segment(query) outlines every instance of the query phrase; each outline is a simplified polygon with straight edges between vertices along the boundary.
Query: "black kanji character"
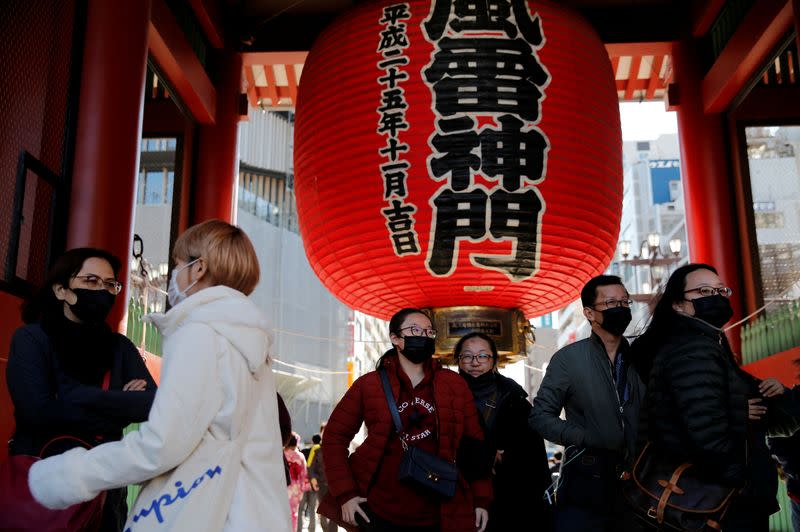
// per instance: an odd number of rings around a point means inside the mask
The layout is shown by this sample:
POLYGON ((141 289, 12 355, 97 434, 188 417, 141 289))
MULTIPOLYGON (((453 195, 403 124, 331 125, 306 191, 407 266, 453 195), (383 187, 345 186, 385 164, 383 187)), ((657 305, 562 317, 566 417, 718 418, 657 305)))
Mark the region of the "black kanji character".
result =
POLYGON ((405 56, 393 57, 399 54, 389 53, 395 50, 390 50, 383 53, 383 55, 388 58, 378 62, 378 68, 381 70, 386 70, 392 67, 400 66, 404 66, 408 65, 410 61, 408 57, 405 56))
POLYGON ((502 176, 503 188, 509 191, 515 191, 522 186, 521 176, 534 183, 539 183, 543 178, 543 173, 546 166, 546 156, 549 146, 547 138, 537 129, 521 132, 523 122, 512 115, 502 115, 498 119, 501 125, 501 130, 490 128, 483 129, 480 134, 481 158, 481 171, 488 178, 502 176))
POLYGON ((386 71, 386 75, 378 78, 379 83, 387 86, 391 89, 394 89, 399 81, 402 81, 408 79, 408 74, 393 67, 391 67, 386 71))
POLYGON ((394 137, 388 137, 386 147, 380 149, 378 153, 384 156, 388 156, 389 160, 393 162, 397 161, 398 155, 401 152, 405 152, 409 151, 409 147, 407 144, 401 143, 394 137))
POLYGON ((408 106, 404 98, 404 92, 402 88, 397 88, 393 89, 389 89, 382 91, 381 95, 382 99, 382 105, 378 108, 378 112, 384 113, 382 112, 397 110, 405 110, 408 106))
POLYGON ((413 215, 417 209, 413 204, 405 204, 400 200, 395 199, 391 201, 391 206, 381 211, 386 219, 386 224, 392 236, 396 253, 400 255, 407 253, 418 252, 418 248, 416 242, 416 235, 413 231, 414 221, 413 215), (405 237, 400 239, 399 242, 404 243, 402 247, 398 245, 398 240, 394 237, 401 232, 405 235, 411 234, 415 237, 412 241, 405 237))
POLYGON ((398 130, 407 130, 409 126, 405 119, 405 115, 403 111, 393 111, 391 112, 382 112, 379 122, 380 126, 378 129, 378 133, 389 133, 390 137, 396 138, 398 130))
POLYGON ((400 23, 401 24, 392 25, 387 27, 380 32, 381 38, 377 51, 380 51, 392 48, 408 48, 408 41, 406 31, 406 24, 400 23))
POLYGON ((468 117, 461 117, 454 119, 437 121, 438 128, 448 131, 453 131, 457 127, 462 131, 446 134, 437 132, 430 142, 435 151, 443 155, 430 159, 430 169, 433 176, 438 178, 450 173, 450 184, 455 191, 462 191, 468 188, 472 181, 472 170, 479 170, 481 163, 480 157, 472 152, 479 144, 479 135, 472 129, 474 125, 474 120, 468 117))
POLYGON ((388 24, 392 25, 396 24, 398 20, 410 19, 411 15, 408 10, 410 5, 403 3, 401 4, 396 4, 388 6, 383 9, 383 18, 378 21, 382 24, 388 24))
POLYGON ((417 234, 413 231, 409 231, 404 233, 397 233, 391 235, 396 255, 400 256, 408 254, 419 254, 419 248, 417 234))
POLYGON ((432 41, 437 41, 443 36, 449 22, 451 27, 455 32, 470 31, 487 31, 498 30, 503 31, 511 38, 516 38, 518 28, 525 40, 535 47, 541 47, 543 40, 541 25, 541 20, 538 15, 531 17, 524 0, 436 0, 434 7, 428 19, 422 24, 428 38, 432 41), (509 21, 510 9, 513 9, 516 26, 509 21), (455 18, 450 19, 455 6, 455 18))
POLYGON ((407 170, 410 166, 409 162, 400 160, 396 163, 389 163, 381 165, 380 169, 384 182, 384 198, 387 199, 393 195, 403 198, 407 196, 406 186, 407 170))
POLYGON ((521 192, 508 192, 498 188, 490 195, 490 218, 489 231, 494 239, 513 239, 513 256, 504 257, 488 256, 480 256, 472 257, 475 263, 491 268, 501 270, 508 274, 513 281, 521 281, 530 277, 538 270, 539 223, 543 208, 543 201, 538 191, 534 187, 521 192))
POLYGON ((432 64, 423 70, 426 81, 433 84, 436 111, 444 117, 459 113, 503 112, 515 114, 529 121, 538 121, 540 102, 543 94, 541 89, 549 82, 550 76, 533 53, 529 45, 520 39, 510 40, 485 38, 465 39, 444 38, 439 42, 440 50, 435 53, 432 64))
POLYGON ((434 205, 433 220, 433 241, 427 261, 428 268, 434 275, 441 276, 449 275, 455 267, 456 261, 456 247, 457 239, 466 238, 475 240, 483 238, 486 234, 487 193, 483 189, 479 188, 464 192, 456 192, 451 189, 447 188, 440 191, 433 200, 434 205))

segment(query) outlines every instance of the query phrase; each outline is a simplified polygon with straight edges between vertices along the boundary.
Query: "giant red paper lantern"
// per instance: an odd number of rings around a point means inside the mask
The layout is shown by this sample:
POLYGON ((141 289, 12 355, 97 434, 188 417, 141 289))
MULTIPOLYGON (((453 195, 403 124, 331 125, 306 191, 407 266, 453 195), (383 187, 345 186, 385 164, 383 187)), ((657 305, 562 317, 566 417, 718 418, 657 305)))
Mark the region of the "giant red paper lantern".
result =
POLYGON ((464 0, 415 0, 406 2, 375 2, 362 5, 340 17, 320 35, 305 63, 299 91, 295 128, 295 181, 300 229, 310 263, 323 283, 347 305, 383 319, 404 306, 431 307, 474 305, 521 309, 530 318, 559 308, 576 298, 585 281, 605 270, 613 255, 619 229, 622 191, 621 138, 616 88, 608 54, 593 28, 576 12, 548 1, 498 0, 484 3, 464 0))

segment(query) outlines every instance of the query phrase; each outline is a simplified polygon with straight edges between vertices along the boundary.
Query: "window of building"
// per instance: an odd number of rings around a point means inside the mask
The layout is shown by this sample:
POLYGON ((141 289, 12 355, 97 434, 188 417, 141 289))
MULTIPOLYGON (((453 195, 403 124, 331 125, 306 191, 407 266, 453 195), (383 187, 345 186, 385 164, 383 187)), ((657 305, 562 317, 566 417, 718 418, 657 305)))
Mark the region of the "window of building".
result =
POLYGON ((800 180, 798 154, 800 143, 800 126, 760 126, 745 128, 754 220, 761 274, 761 284, 765 302, 800 298, 800 180))

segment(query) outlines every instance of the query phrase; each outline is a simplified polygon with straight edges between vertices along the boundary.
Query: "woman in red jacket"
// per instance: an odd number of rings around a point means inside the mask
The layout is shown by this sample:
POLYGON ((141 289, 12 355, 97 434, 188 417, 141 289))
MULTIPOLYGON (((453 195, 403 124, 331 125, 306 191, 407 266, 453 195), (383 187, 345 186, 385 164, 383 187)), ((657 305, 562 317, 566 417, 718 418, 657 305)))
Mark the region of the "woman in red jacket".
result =
MULTIPOLYGON (((438 532, 483 532, 488 518, 486 509, 491 501, 491 481, 488 474, 484 478, 468 481, 460 475, 456 494, 450 499, 441 498, 412 483, 398 480, 399 468, 404 452, 401 440, 394 428, 379 372, 374 370, 358 379, 335 408, 328 422, 322 445, 329 491, 318 512, 352 531, 358 523, 370 531, 391 532, 399 531, 438 532), (369 432, 366 440, 348 458, 348 446, 363 422, 369 432)), ((441 368, 438 362, 433 360, 435 331, 428 316, 420 310, 408 308, 397 312, 390 321, 390 338, 394 347, 385 353, 376 366, 387 371, 402 423, 405 442, 450 462, 455 461, 462 438, 483 439, 472 395, 465 382, 454 372, 441 368)))

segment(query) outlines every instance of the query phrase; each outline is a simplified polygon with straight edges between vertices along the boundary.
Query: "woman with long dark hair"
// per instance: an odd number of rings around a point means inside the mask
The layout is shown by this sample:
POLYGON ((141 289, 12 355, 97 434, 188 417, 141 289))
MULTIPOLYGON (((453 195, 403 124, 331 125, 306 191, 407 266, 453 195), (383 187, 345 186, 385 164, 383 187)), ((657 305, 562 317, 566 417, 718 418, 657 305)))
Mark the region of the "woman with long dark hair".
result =
POLYGON ((428 316, 419 309, 407 308, 396 313, 389 322, 390 339, 393 345, 378 361, 377 369, 357 379, 333 411, 326 427, 322 445, 329 490, 320 506, 319 513, 350 529, 360 528, 372 531, 411 532, 461 532, 469 530, 484 531, 492 488, 487 473, 484 478, 467 480, 459 473, 455 494, 449 498, 433 493, 413 480, 398 479, 406 448, 416 447, 449 463, 453 463, 465 438, 483 440, 473 399, 465 382, 455 373, 442 367, 433 359, 435 331, 428 316), (383 371, 388 379, 402 426, 402 434, 395 430, 387 397, 382 384, 383 371), (363 422, 368 430, 366 440, 350 455, 347 449, 363 422))
POLYGON ((778 510, 776 499, 778 480, 776 470, 765 443, 765 434, 781 421, 777 416, 785 399, 783 386, 774 379, 758 380, 741 369, 736 362, 723 330, 733 313, 729 300, 732 291, 722 281, 713 267, 705 264, 689 264, 675 270, 668 281, 645 333, 634 342, 631 349, 635 364, 646 371, 642 376, 648 384, 646 400, 642 410, 639 427, 639 441, 650 441, 655 456, 674 464, 691 463, 710 481, 740 489, 720 524, 726 532, 743 531, 752 532, 767 531, 769 514, 778 510))
MULTIPOLYGON (((91 445, 120 440, 123 428, 130 424, 146 420, 154 397, 156 386, 135 346, 124 336, 113 331, 105 321, 122 287, 117 277, 121 262, 105 250, 86 248, 71 249, 57 259, 41 289, 23 305, 23 319, 27 324, 16 331, 12 338, 6 375, 8 387, 14 408, 16 428, 9 445, 9 455, 39 455, 49 442, 60 436, 70 436, 91 445)), ((101 530, 121 530, 126 518, 125 488, 107 491, 101 530)), ((57 454, 76 444, 75 440, 65 439, 46 447, 46 455, 57 454)))
POLYGON ((490 532, 508 531, 518 527, 520 522, 535 522, 537 531, 545 532, 552 529, 552 517, 543 495, 552 482, 543 438, 530 428, 528 418, 532 407, 523 388, 513 380, 497 372, 498 352, 494 339, 478 331, 463 336, 454 348, 454 358, 459 367, 459 372, 471 390, 485 436, 485 447, 490 456, 489 463, 493 463, 492 472, 494 499, 489 510, 489 522, 486 530, 490 532))

